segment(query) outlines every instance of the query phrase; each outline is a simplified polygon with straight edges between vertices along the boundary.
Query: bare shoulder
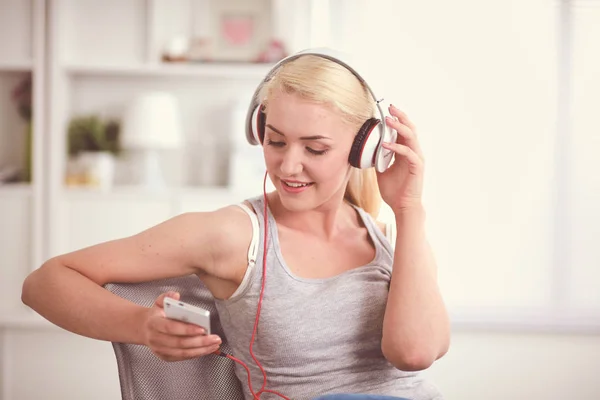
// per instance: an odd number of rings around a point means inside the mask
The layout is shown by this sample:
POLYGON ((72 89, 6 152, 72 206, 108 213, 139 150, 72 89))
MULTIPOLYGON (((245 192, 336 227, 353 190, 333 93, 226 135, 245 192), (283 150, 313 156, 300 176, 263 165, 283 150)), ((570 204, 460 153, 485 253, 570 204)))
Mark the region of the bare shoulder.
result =
POLYGON ((216 249, 220 251, 231 251, 233 246, 241 245, 243 247, 247 247, 251 239, 252 231, 252 224, 250 219, 246 212, 240 207, 236 205, 230 205, 212 212, 210 224, 206 227, 212 230, 214 236, 218 241, 216 249))
POLYGON ((238 205, 230 205, 208 212, 187 212, 179 216, 180 222, 177 227, 180 228, 188 228, 199 233, 210 236, 214 239, 224 240, 223 247, 227 247, 233 243, 229 241, 238 239, 240 232, 244 237, 244 225, 251 229, 251 224, 247 214, 238 205))
MULTIPOLYGON (((211 238, 206 242, 211 261, 204 261, 203 268, 197 272, 198 275, 216 298, 229 298, 243 280, 248 266, 248 250, 252 239, 253 231, 251 219, 243 209, 236 205, 231 205, 210 213, 202 217, 204 234, 211 238)), ((203 251, 200 250, 196 253, 206 260, 206 255, 202 256, 203 251)), ((190 219, 200 218, 195 215, 189 215, 190 219)), ((203 262, 200 258, 197 262, 203 262)))
POLYGON ((202 219, 200 223, 204 231, 203 235, 210 235, 210 246, 212 257, 212 262, 207 264, 204 272, 216 277, 223 279, 231 279, 244 272, 247 264, 247 253, 253 234, 252 223, 246 212, 240 207, 236 205, 230 205, 204 215, 205 213, 193 213, 189 217, 190 220, 195 219, 202 219))
POLYGON ((193 248, 197 245, 203 244, 214 252, 218 252, 228 249, 245 240, 250 240, 251 230, 251 224, 249 218, 241 208, 235 205, 230 205, 213 211, 203 212, 187 212, 179 215, 163 223, 162 235, 166 239, 177 240, 185 247, 193 248))

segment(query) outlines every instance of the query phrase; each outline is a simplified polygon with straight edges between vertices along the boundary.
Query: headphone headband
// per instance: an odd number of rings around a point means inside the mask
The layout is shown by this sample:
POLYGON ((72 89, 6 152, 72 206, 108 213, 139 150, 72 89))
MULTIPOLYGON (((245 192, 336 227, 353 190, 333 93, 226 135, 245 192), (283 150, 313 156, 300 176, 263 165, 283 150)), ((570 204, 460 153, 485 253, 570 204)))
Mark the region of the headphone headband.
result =
POLYGON ((366 88, 370 94, 378 111, 381 121, 384 121, 386 115, 381 105, 385 100, 382 98, 378 98, 372 88, 364 77, 364 70, 362 76, 352 65, 356 64, 354 60, 350 64, 350 55, 330 48, 310 48, 291 55, 281 60, 275 64, 263 79, 256 89, 251 100, 246 117, 245 131, 248 142, 254 145, 260 144, 256 140, 252 131, 252 116, 255 110, 260 104, 258 96, 263 85, 271 79, 281 66, 304 55, 313 55, 328 59, 344 67, 354 74, 366 88))

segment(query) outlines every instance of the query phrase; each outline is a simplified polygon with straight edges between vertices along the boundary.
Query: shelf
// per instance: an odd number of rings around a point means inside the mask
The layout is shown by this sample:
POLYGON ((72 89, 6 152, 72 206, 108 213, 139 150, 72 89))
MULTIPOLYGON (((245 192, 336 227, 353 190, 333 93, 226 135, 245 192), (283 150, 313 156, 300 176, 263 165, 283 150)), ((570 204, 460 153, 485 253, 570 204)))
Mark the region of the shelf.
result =
POLYGON ((31 184, 25 183, 11 183, 7 184, 0 184, 0 196, 28 196, 32 195, 33 191, 31 184))
POLYGON ((158 190, 154 190, 136 186, 116 186, 109 190, 105 190, 93 188, 79 187, 66 187, 62 192, 67 196, 75 198, 95 198, 142 196, 145 198, 170 198, 180 196, 192 195, 197 196, 219 196, 228 195, 232 193, 227 187, 170 187, 158 190))
POLYGON ((18 61, 14 62, 0 61, 0 72, 27 72, 33 70, 33 62, 29 61, 18 61))
POLYGON ((74 64, 66 65, 65 70, 72 75, 88 75, 129 76, 133 75, 142 76, 189 77, 222 78, 255 79, 262 79, 268 72, 272 68, 273 64, 257 64, 245 63, 241 64, 231 63, 217 63, 175 64, 107 65, 96 65, 74 64))
POLYGON ((30 315, 4 315, 0 316, 0 330, 3 329, 58 329, 58 327, 54 325, 47 320, 37 314, 30 313, 30 315))

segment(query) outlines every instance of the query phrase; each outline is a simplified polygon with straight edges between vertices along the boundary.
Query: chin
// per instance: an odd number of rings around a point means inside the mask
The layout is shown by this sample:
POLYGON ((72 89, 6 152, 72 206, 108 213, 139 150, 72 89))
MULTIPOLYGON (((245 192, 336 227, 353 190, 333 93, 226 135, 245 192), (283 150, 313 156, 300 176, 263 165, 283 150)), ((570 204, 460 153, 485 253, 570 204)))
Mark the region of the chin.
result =
POLYGON ((317 196, 315 184, 303 191, 295 193, 286 188, 282 182, 279 179, 275 185, 279 200, 281 204, 286 210, 298 212, 310 210, 317 206, 317 196))
POLYGON ((308 211, 316 208, 316 204, 314 202, 307 199, 304 200, 296 198, 292 198, 292 199, 288 197, 284 194, 279 193, 279 196, 281 204, 286 210, 295 212, 299 212, 308 211))
POLYGON ((280 203, 286 210, 294 212, 300 212, 309 211, 321 208, 332 200, 332 198, 336 197, 334 193, 330 193, 327 197, 317 192, 316 187, 312 187, 308 190, 299 194, 294 194, 286 192, 286 191, 278 186, 277 191, 280 203))

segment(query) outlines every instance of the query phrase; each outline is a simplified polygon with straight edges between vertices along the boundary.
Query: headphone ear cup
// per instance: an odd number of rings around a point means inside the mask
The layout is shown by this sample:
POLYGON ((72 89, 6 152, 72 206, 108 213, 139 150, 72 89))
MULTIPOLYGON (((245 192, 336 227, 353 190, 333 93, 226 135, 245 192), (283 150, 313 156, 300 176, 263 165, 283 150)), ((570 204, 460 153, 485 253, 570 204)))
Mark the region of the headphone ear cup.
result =
POLYGON ((395 153, 391 150, 384 148, 381 144, 385 142, 390 143, 396 143, 397 137, 397 132, 393 129, 386 125, 381 127, 383 132, 381 142, 377 147, 374 162, 376 170, 381 173, 388 169, 393 162, 395 158, 395 153))
POLYGON ((264 112, 264 106, 260 103, 254 110, 252 115, 251 124, 252 135, 256 143, 250 143, 253 144, 263 144, 264 138, 265 127, 266 119, 266 115, 264 112))
POLYGON ((376 118, 370 118, 362 125, 354 139, 349 156, 349 164, 356 168, 368 168, 373 166, 375 161, 375 157, 380 140, 379 130, 374 132, 375 128, 382 122, 376 118))

